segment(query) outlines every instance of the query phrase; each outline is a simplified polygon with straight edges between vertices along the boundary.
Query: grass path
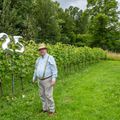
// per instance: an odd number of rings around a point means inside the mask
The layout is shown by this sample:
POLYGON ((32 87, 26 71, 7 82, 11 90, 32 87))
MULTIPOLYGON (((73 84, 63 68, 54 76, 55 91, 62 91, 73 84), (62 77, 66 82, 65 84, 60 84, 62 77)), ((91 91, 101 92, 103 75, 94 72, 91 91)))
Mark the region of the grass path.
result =
POLYGON ((32 89, 31 86, 27 86, 31 88, 30 89, 26 94, 25 98, 20 97, 12 100, 10 97, 0 99, 0 120, 120 120, 120 61, 103 61, 103 62, 93 65, 90 66, 81 72, 78 72, 62 79, 58 80, 57 84, 55 88, 55 93, 54 93, 56 104, 57 114, 53 117, 48 117, 48 115, 39 112, 41 108, 41 103, 39 99, 37 87, 33 85, 32 89))

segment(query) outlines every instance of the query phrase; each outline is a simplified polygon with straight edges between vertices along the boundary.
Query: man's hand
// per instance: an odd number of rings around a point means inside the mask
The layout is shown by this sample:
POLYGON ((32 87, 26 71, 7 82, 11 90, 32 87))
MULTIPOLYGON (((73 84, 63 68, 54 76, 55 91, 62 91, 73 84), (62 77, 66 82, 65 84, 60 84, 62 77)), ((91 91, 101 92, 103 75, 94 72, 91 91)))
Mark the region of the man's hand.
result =
POLYGON ((52 80, 51 83, 52 86, 54 86, 56 82, 56 80, 52 80))
POLYGON ((32 80, 33 85, 35 82, 35 80, 32 80))

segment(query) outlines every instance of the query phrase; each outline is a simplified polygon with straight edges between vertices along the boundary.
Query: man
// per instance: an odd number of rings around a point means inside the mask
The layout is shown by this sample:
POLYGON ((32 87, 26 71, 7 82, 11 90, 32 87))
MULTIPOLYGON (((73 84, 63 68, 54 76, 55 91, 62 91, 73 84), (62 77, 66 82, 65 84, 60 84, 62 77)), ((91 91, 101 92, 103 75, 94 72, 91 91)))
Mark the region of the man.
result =
POLYGON ((37 78, 38 80, 38 84, 40 88, 40 95, 42 102, 42 112, 48 112, 50 116, 51 115, 55 113, 55 105, 53 97, 53 86, 55 85, 57 76, 57 68, 56 63, 54 57, 48 54, 47 52, 47 48, 45 44, 44 43, 40 44, 39 48, 39 52, 41 56, 42 57, 39 57, 36 61, 34 73, 33 78, 33 84, 37 78))

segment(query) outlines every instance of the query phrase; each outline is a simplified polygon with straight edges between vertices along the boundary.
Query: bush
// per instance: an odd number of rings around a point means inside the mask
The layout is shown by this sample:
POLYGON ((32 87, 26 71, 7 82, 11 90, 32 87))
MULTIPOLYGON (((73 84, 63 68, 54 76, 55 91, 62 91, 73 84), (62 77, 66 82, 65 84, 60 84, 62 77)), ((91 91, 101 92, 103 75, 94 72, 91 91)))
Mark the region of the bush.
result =
POLYGON ((90 34, 78 34, 76 38, 76 42, 75 45, 79 47, 90 46, 91 46, 91 44, 93 40, 93 36, 90 34))
MULTIPOLYGON (((38 50, 38 45, 33 42, 32 40, 29 42, 25 42, 25 52, 22 54, 21 55, 16 53, 17 54, 11 55, 7 53, 5 53, 0 47, 0 80, 1 78, 4 85, 6 91, 9 92, 11 88, 11 81, 13 78, 14 76, 16 85, 23 84, 24 82, 24 85, 32 80, 32 76, 33 76, 35 62, 38 57, 39 57, 38 50)), ((77 47, 69 45, 62 44, 60 43, 55 44, 57 45, 53 45, 47 44, 48 48, 48 52, 54 56, 58 65, 59 75, 64 75, 65 73, 70 74, 70 70, 75 71, 77 70, 74 68, 80 69, 88 65, 99 61, 103 59, 106 59, 106 52, 99 48, 92 48, 94 49, 87 47, 77 47)), ((15 88, 20 90, 20 86, 19 86, 15 88)))

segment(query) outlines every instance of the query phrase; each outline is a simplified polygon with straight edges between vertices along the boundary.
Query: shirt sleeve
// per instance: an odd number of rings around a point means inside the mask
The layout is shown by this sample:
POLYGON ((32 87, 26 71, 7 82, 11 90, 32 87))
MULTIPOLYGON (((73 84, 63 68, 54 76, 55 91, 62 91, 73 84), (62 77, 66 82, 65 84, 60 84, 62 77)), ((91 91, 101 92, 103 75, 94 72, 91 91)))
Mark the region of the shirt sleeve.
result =
POLYGON ((55 60, 53 56, 50 56, 49 60, 52 73, 52 80, 55 81, 57 77, 58 69, 57 71, 57 66, 55 60))
POLYGON ((33 81, 35 81, 37 78, 36 72, 37 70, 37 66, 39 61, 39 57, 36 61, 35 66, 33 77, 33 81))

